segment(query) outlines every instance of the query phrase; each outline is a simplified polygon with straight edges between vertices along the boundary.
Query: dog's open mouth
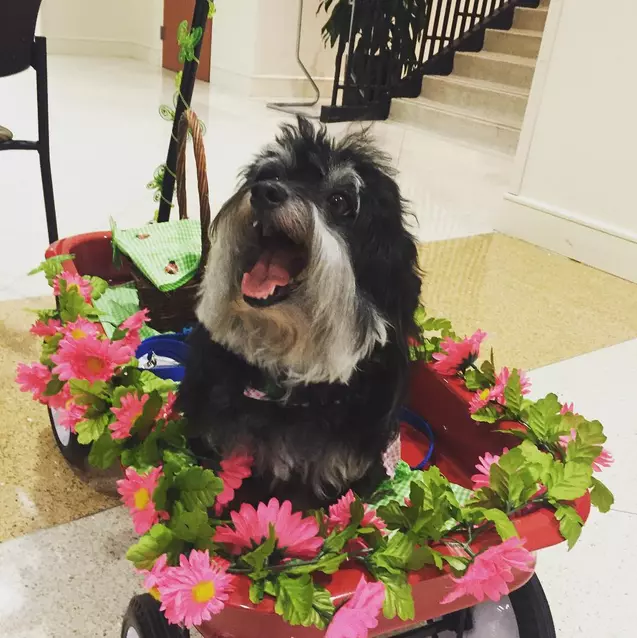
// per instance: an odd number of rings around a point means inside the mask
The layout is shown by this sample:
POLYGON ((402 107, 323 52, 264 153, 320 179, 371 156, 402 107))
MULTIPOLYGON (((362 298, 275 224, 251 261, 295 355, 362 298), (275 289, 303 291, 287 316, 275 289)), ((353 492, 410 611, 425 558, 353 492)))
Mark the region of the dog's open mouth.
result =
POLYGON ((249 304, 255 307, 264 307, 273 305, 287 299, 298 283, 298 277, 304 269, 307 263, 306 248, 295 243, 283 233, 277 230, 265 236, 259 225, 259 239, 256 253, 256 259, 252 260, 247 271, 242 276, 241 289, 244 300, 249 304))

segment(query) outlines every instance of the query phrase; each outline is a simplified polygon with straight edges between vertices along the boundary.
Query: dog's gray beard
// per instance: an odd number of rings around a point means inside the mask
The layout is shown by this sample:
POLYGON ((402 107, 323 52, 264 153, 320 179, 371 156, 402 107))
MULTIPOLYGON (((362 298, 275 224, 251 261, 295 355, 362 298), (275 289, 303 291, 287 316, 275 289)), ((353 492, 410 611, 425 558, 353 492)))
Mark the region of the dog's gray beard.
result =
POLYGON ((318 210, 313 209, 314 229, 312 233, 309 262, 304 280, 288 300, 268 308, 253 308, 246 303, 237 288, 238 264, 247 235, 245 220, 241 225, 232 213, 220 219, 212 243, 197 309, 198 320, 205 325, 215 340, 252 363, 277 375, 284 375, 290 384, 348 382, 358 363, 371 353, 377 343, 384 344, 387 337, 386 323, 375 308, 358 294, 353 268, 345 242, 325 224, 318 210))

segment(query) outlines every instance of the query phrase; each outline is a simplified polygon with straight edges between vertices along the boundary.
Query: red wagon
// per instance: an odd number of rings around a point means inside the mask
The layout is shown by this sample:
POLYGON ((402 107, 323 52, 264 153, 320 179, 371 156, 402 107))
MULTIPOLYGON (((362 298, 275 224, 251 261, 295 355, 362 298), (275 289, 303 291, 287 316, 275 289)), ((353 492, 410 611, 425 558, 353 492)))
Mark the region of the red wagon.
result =
MULTIPOLYGON (((443 606, 440 601, 452 588, 451 574, 441 574, 436 568, 426 568, 410 576, 415 603, 415 620, 407 622, 382 618, 370 636, 438 637, 507 638, 550 638, 556 635, 549 608, 537 577, 528 573, 516 572, 508 596, 498 603, 487 603, 475 606, 475 599, 465 597, 443 606)), ((470 418, 468 407, 470 396, 459 380, 439 376, 427 363, 413 363, 409 408, 428 422, 435 438, 435 447, 430 461, 451 481, 469 489, 477 458, 487 452, 500 453, 504 447, 514 447, 519 439, 495 430, 521 427, 515 423, 500 423, 496 426, 476 422, 470 418)), ((248 593, 250 580, 240 575, 235 591, 222 613, 197 628, 205 638, 313 638, 323 634, 318 629, 288 626, 274 611, 274 602, 266 599, 256 607, 250 601, 248 593)), ((129 271, 113 266, 110 233, 104 232, 76 236, 56 242, 47 251, 47 257, 71 253, 76 259, 65 262, 65 269, 84 275, 97 275, 116 285, 130 280, 129 271)), ((155 600, 146 593, 131 600, 122 629, 122 638, 169 638, 189 635, 185 629, 168 625, 155 600)), ((544 507, 517 516, 513 521, 528 550, 537 550, 563 542, 554 514, 544 507)), ((429 449, 429 440, 423 433, 402 424, 402 458, 414 467, 421 461, 429 449)), ((361 568, 353 566, 326 578, 326 584, 336 603, 350 596, 360 578, 361 568)), ((70 434, 61 441, 60 430, 52 417, 53 429, 59 446, 68 459, 75 463, 82 449, 70 434)), ((577 512, 585 521, 591 509, 588 494, 574 502, 577 512)), ((474 548, 478 550, 499 542, 499 537, 494 533, 481 536, 474 548)))

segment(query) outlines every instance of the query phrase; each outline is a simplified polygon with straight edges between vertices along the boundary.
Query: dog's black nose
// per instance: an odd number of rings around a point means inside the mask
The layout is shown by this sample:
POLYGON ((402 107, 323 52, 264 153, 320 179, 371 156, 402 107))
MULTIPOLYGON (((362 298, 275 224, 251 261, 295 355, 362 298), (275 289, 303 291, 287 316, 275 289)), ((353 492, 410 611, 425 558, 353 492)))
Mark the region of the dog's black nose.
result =
POLYGON ((282 185, 275 181, 263 181, 254 185, 251 190, 251 203, 254 208, 260 210, 270 210, 280 205, 286 201, 288 197, 288 193, 282 185))

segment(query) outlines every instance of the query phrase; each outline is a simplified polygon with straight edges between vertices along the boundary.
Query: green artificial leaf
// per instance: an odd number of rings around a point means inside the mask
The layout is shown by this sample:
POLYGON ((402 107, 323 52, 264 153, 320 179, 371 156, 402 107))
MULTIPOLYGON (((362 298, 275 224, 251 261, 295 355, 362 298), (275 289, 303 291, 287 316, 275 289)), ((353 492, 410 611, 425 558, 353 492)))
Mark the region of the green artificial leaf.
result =
POLYGON ((397 530, 390 538, 385 548, 374 552, 370 558, 371 563, 376 567, 393 574, 398 574, 405 571, 414 551, 414 543, 405 535, 397 530))
POLYGON ((389 530, 398 529, 407 529, 411 524, 410 520, 403 511, 403 507, 397 502, 394 501, 382 506, 377 509, 377 514, 386 524, 389 530))
POLYGON ((168 499, 168 491, 173 485, 172 477, 167 477, 164 472, 160 477, 157 486, 153 492, 152 497, 156 510, 162 510, 166 511, 168 509, 167 505, 168 499))
POLYGON ((591 465, 601 453, 603 449, 601 445, 590 445, 584 444, 578 434, 575 440, 569 441, 567 446, 565 459, 567 463, 571 462, 580 463, 584 465, 591 465))
MULTIPOLYGON (((601 446, 606 442, 607 438, 604 434, 602 424, 598 421, 588 421, 584 419, 577 423, 576 428, 578 437, 584 445, 601 446)), ((580 417, 575 417, 576 421, 582 418, 580 417)))
POLYGON ((504 395, 507 409, 515 415, 519 413, 521 409, 523 400, 520 375, 518 370, 514 369, 510 374, 504 391, 504 395))
POLYGON ((45 396, 54 396, 61 392, 65 384, 63 381, 61 381, 57 375, 52 375, 51 379, 47 385, 45 390, 43 394, 45 396))
POLYGON ((268 560, 275 550, 277 538, 275 529, 273 524, 269 523, 269 534, 267 539, 261 545, 251 552, 241 556, 241 561, 253 568, 253 574, 256 578, 261 574, 267 564, 268 560))
POLYGON ((96 276, 91 276, 88 278, 92 287, 92 292, 91 296, 94 301, 100 298, 108 288, 108 282, 96 276))
POLYGON ((358 524, 351 524, 342 531, 334 531, 328 536, 323 545, 324 551, 331 553, 336 552, 341 552, 347 542, 356 536, 358 532, 358 524))
POLYGON ((77 441, 81 444, 87 444, 97 440, 104 434, 111 419, 111 413, 106 413, 95 417, 86 419, 78 423, 76 427, 78 437, 77 441))
POLYGON ((286 572, 292 574, 300 574, 317 572, 321 572, 329 575, 337 572, 343 562, 345 562, 349 557, 347 553, 328 553, 315 562, 310 564, 295 566, 293 562, 291 567, 286 568, 286 572))
POLYGON ((92 406, 103 412, 106 408, 105 399, 107 395, 107 384, 103 381, 97 381, 93 383, 86 380, 72 379, 69 382, 69 387, 74 400, 78 405, 83 405, 92 406))
POLYGON ((156 426, 159 432, 159 437, 164 441, 177 450, 187 450, 187 440, 183 432, 185 428, 185 420, 181 419, 176 420, 171 420, 163 423, 162 427, 156 426))
POLYGON ((163 405, 163 400, 160 394, 156 389, 149 394, 149 398, 144 404, 142 413, 135 421, 134 426, 136 430, 144 430, 150 427, 155 421, 163 405))
POLYGON ((423 331, 423 327, 427 318, 426 310, 422 304, 419 304, 414 314, 414 322, 421 332, 423 331))
POLYGON ((307 574, 299 576, 290 576, 285 573, 281 573, 277 578, 278 589, 275 606, 275 612, 283 617, 285 621, 294 626, 297 625, 310 626, 312 619, 312 608, 314 597, 314 586, 311 577, 307 574))
POLYGON ((417 571, 422 569, 426 565, 436 565, 440 570, 442 567, 442 560, 439 553, 427 546, 422 545, 414 548, 407 562, 406 567, 406 571, 417 571))
POLYGON ((198 548, 201 544, 205 544, 209 542, 213 535, 214 531, 210 524, 207 510, 203 509, 199 509, 192 511, 186 510, 181 502, 177 501, 174 505, 169 523, 168 524, 173 533, 176 537, 193 545, 198 548))
POLYGON ((60 293, 58 298, 60 310, 60 316, 63 323, 75 322, 79 317, 87 317, 94 314, 94 310, 90 305, 86 303, 83 296, 74 289, 60 293))
POLYGON ((451 555, 441 554, 441 557, 444 562, 448 564, 455 576, 459 576, 465 572, 471 560, 465 557, 451 555))
POLYGON ((407 577, 405 573, 398 575, 391 575, 380 571, 374 575, 385 584, 385 598, 383 608, 383 613, 386 618, 392 619, 398 616, 402 621, 413 620, 415 616, 415 610, 411 587, 407 581, 407 577))
POLYGON ((198 466, 191 466, 181 471, 175 478, 175 485, 181 492, 180 499, 186 508, 190 510, 194 510, 213 506, 217 495, 223 491, 223 482, 211 470, 198 466))
POLYGON ((485 519, 494 523, 497 532, 503 541, 509 538, 518 536, 515 526, 506 513, 498 509, 482 509, 481 512, 485 519))
POLYGON ((265 581, 261 580, 251 582, 249 589, 249 597, 251 602, 256 605, 260 604, 263 601, 265 592, 265 581))
POLYGON ((574 508, 568 505, 561 504, 557 506, 555 513, 555 517, 559 522, 559 529, 562 536, 567 542, 569 550, 573 548, 580 536, 584 522, 574 508))
POLYGON ((33 275, 43 271, 50 285, 53 285, 53 280, 55 277, 63 272, 63 263, 70 260, 74 259, 75 256, 71 254, 64 254, 62 255, 57 255, 49 258, 40 263, 37 267, 30 271, 29 271, 28 275, 33 275))
POLYGON ((546 442, 552 442, 557 440, 558 436, 563 433, 561 409, 561 405, 558 400, 556 394, 548 394, 546 397, 530 405, 529 409, 528 426, 539 441, 546 442))
POLYGON ((552 462, 548 454, 545 460, 543 456, 541 463, 539 457, 530 460, 526 457, 531 454, 529 446, 533 446, 530 442, 526 445, 522 444, 501 455, 498 463, 491 464, 490 471, 490 487, 504 503, 513 508, 523 505, 537 492, 540 479, 547 473, 543 468, 543 464, 552 462))
POLYGON ((183 544, 174 534, 169 528, 162 524, 156 524, 134 545, 129 548, 126 555, 127 559, 133 563, 137 569, 151 569, 156 559, 163 554, 178 555, 181 551, 183 544))
POLYGON ((159 392, 161 395, 171 391, 175 392, 178 387, 177 383, 169 379, 162 379, 150 371, 145 370, 141 372, 139 379, 143 392, 149 394, 155 391, 159 392))
POLYGON ((94 467, 104 470, 109 469, 119 457, 123 446, 122 442, 112 439, 110 432, 106 431, 97 439, 93 442, 88 458, 89 463, 94 467))
POLYGON ((487 405, 475 412, 471 414, 471 418, 478 422, 491 423, 495 423, 500 420, 501 416, 500 412, 496 406, 491 404, 487 404, 487 405))
POLYGON ((468 368, 464 373, 464 379, 467 389, 471 391, 476 391, 484 389, 489 386, 489 382, 485 375, 481 371, 474 368, 468 368))
POLYGON ((179 451, 163 450, 163 457, 164 463, 163 465, 164 475, 171 477, 176 475, 191 466, 196 465, 196 460, 189 452, 183 451, 179 451))
POLYGON ((45 365, 50 366, 54 366, 51 356, 57 353, 59 344, 63 337, 64 336, 60 333, 53 336, 45 338, 42 344, 40 362, 45 365))
POLYGON ((311 611, 308 624, 322 630, 326 629, 335 611, 334 605, 332 601, 330 592, 323 587, 315 585, 311 611))
POLYGON ((141 378, 142 372, 137 368, 137 364, 133 365, 130 364, 122 368, 117 378, 121 383, 121 385, 131 387, 139 388, 141 384, 140 380, 141 378))
POLYGON ((611 491, 599 480, 594 477, 592 478, 591 503, 601 512, 606 514, 614 503, 614 497, 611 491))
POLYGON ((556 460, 552 466, 547 477, 546 485, 549 497, 559 501, 563 500, 570 501, 574 500, 584 495, 591 484, 592 472, 592 466, 576 462, 568 462, 564 464, 556 460))
POLYGON ((482 373, 487 381, 488 386, 492 386, 495 384, 496 376, 495 369, 493 361, 493 350, 491 350, 491 360, 486 360, 481 364, 480 369, 482 373))
POLYGON ((114 388, 111 399, 113 407, 120 408, 122 404, 121 403, 122 398, 130 394, 137 394, 136 387, 130 386, 121 385, 114 388))

